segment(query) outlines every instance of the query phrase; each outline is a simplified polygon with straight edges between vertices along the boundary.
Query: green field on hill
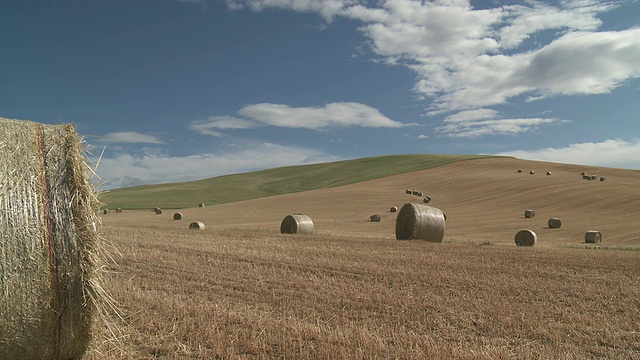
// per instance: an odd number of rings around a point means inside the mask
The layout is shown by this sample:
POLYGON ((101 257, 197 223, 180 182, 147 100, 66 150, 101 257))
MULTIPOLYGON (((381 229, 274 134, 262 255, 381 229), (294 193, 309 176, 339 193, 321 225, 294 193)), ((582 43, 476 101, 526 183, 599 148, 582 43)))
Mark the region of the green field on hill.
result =
POLYGON ((394 155, 373 157, 319 164, 292 166, 217 177, 194 181, 122 188, 103 192, 100 196, 103 208, 150 209, 157 207, 169 209, 176 209, 197 207, 201 203, 208 205, 214 205, 289 193, 341 186, 402 173, 426 169, 463 160, 468 160, 489 157, 478 155, 440 155, 417 154, 413 155, 394 155))

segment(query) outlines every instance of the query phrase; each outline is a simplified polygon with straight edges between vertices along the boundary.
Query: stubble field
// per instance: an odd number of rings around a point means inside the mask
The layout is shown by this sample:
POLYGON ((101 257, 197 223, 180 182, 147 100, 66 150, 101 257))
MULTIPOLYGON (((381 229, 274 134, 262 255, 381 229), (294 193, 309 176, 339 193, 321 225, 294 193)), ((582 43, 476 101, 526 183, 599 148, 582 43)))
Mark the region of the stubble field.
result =
POLYGON ((118 326, 117 341, 99 329, 88 359, 220 359, 389 358, 531 359, 640 358, 640 172, 539 162, 503 158, 465 161, 425 170, 339 187, 201 208, 182 209, 183 220, 173 220, 174 211, 166 210, 160 216, 150 211, 127 211, 102 215, 104 238, 118 249, 117 264, 111 264, 105 285, 119 305, 124 319, 111 318, 118 326), (395 215, 388 208, 410 202, 421 202, 421 198, 405 194, 405 189, 417 189, 434 199, 430 204, 448 214, 444 243, 395 240, 395 215), (315 235, 282 235, 278 230, 283 217, 296 211, 309 215, 315 223, 315 235), (515 247, 514 233, 526 228, 538 233, 538 243, 532 248, 515 247), (602 244, 584 244, 586 230, 602 231, 602 244), (580 171, 606 176, 606 182, 582 180, 580 171), (552 216, 562 219, 561 229, 548 229, 547 220, 552 216), (203 221, 207 229, 199 231, 187 229, 190 221, 203 221), (536 218, 525 219, 524 209, 535 209, 536 218), (382 222, 369 222, 369 214, 380 213, 382 222))

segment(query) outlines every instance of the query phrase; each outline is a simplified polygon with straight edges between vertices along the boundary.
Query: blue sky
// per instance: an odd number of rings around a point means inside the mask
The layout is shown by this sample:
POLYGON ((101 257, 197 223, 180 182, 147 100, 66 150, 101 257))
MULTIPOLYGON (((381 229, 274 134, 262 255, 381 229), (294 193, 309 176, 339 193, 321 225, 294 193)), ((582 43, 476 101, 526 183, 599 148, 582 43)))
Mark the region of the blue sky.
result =
POLYGON ((190 180, 268 168, 391 154, 503 154, 529 159, 640 169, 640 2, 631 0, 605 1, 321 0, 12 0, 0 2, 0 117, 51 123, 72 122, 83 135, 104 188, 190 180))

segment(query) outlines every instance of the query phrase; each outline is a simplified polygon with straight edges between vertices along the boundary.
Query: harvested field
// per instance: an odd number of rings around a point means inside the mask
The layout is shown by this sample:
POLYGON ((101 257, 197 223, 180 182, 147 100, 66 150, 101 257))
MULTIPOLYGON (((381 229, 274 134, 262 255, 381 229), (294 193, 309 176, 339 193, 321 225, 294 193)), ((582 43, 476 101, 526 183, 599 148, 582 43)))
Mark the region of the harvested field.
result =
POLYGON ((108 286, 127 317, 120 345, 95 340, 89 359, 107 359, 324 358, 426 358, 437 359, 556 358, 571 359, 602 358, 621 359, 640 358, 640 234, 637 229, 640 210, 640 172, 500 158, 465 161, 435 168, 339 187, 221 205, 180 210, 187 218, 197 218, 210 225, 204 231, 192 232, 166 214, 156 215, 147 211, 128 211, 119 216, 103 216, 104 234, 122 253, 108 286), (407 199, 402 190, 411 187, 425 188, 448 217, 443 243, 395 240, 395 214, 387 214, 378 224, 364 220, 373 212, 388 208, 387 203, 405 203, 407 199), (314 218, 315 235, 281 235, 279 229, 281 219, 295 209, 314 218), (536 247, 515 247, 513 235, 525 226, 538 234, 536 247), (587 182, 575 175, 583 169, 608 176, 605 182, 587 182), (550 169, 554 176, 522 176, 513 171, 518 168, 550 169), (606 241, 600 244, 585 244, 584 235, 589 229, 599 229, 606 241), (549 230, 547 221, 551 215, 563 219, 563 228, 549 230), (525 219, 522 215, 522 208, 536 208, 537 218, 525 219))

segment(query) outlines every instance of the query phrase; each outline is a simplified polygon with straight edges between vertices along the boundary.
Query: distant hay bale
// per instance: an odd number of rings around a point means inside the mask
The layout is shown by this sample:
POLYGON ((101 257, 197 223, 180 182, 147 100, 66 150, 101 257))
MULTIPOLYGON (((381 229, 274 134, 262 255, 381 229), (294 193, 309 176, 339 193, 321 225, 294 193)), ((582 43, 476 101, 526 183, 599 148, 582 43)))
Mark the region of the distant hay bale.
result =
POLYGON ((151 210, 153 212, 157 212, 158 210, 162 210, 158 207, 156 207, 151 210))
POLYGON ((584 177, 586 174, 586 172, 581 172, 580 175, 584 177))
POLYGON ((590 177, 590 180, 596 180, 597 179, 597 175, 593 174, 595 175, 591 175, 590 177))
POLYGON ((205 225, 203 222, 197 221, 193 221, 195 222, 191 222, 189 226, 189 229, 198 230, 203 230, 205 229, 205 225))
POLYGON ((551 171, 547 171, 546 175, 549 176, 553 173, 549 172, 551 171))
POLYGON ((82 142, 71 124, 48 125, 27 121, 0 118, 0 359, 80 359, 90 343, 94 316, 100 310, 105 294, 100 285, 102 244, 97 232, 99 227, 98 204, 94 191, 89 184, 89 169, 84 162, 82 142))
POLYGON ((439 243, 443 241, 445 229, 445 218, 443 212, 437 208, 422 204, 406 203, 402 207, 398 213, 396 221, 396 240, 407 240, 416 239, 439 243))
POLYGON ((122 208, 117 208, 116 211, 116 213, 122 213, 123 212, 122 208))
POLYGON ((373 222, 380 222, 381 220, 381 216, 378 214, 372 214, 370 217, 370 221, 373 222))
POLYGON ((392 212, 397 212, 398 210, 399 209, 395 206, 392 206, 389 211, 392 212))
POLYGON ((517 171, 518 173, 522 173, 522 169, 518 169, 517 171))
POLYGON ((431 198, 427 196, 428 197, 424 197, 423 199, 423 203, 429 203, 431 200, 431 198))
POLYGON ((204 203, 200 203, 199 206, 200 207, 205 207, 205 204, 204 203))
POLYGON ((601 243, 602 239, 602 235, 599 231, 591 230, 590 230, 585 233, 585 243, 601 243))
POLYGON ((309 216, 305 215, 287 215, 282 221, 280 229, 282 234, 313 234, 314 230, 314 225, 312 220, 309 216))
POLYGON ((535 174, 535 171, 532 170, 529 172, 531 175, 535 174))
POLYGON ((537 241, 537 236, 535 232, 531 230, 525 229, 524 230, 520 230, 515 236, 515 242, 517 246, 534 246, 537 241))
POLYGON ((406 189, 405 192, 407 194, 411 194, 414 192, 412 190, 408 189, 406 189))
POLYGON ((155 213, 158 215, 162 214, 162 210, 158 208, 156 210, 155 208, 155 213))
POLYGON ((590 175, 584 174, 583 173, 582 178, 586 180, 591 180, 591 179, 590 175))
POLYGON ((561 226, 561 220, 558 218, 550 218, 548 221, 548 227, 551 228, 560 228, 561 226))
POLYGON ((174 212, 173 219, 176 220, 182 220, 183 216, 182 213, 178 212, 176 212, 175 214, 174 212))
POLYGON ((103 208, 103 214, 109 214, 110 210, 105 208, 104 210, 103 208))
POLYGON ((530 209, 526 209, 524 213, 525 218, 534 218, 535 216, 535 211, 530 209))
POLYGON ((422 192, 417 190, 413 190, 412 193, 412 194, 418 196, 422 196, 422 192))
POLYGON ((604 181, 607 179, 603 176, 601 176, 600 179, 600 181, 604 181))

